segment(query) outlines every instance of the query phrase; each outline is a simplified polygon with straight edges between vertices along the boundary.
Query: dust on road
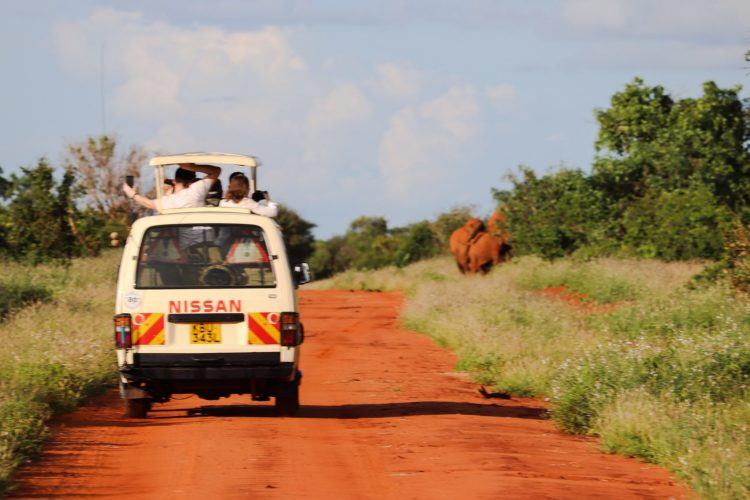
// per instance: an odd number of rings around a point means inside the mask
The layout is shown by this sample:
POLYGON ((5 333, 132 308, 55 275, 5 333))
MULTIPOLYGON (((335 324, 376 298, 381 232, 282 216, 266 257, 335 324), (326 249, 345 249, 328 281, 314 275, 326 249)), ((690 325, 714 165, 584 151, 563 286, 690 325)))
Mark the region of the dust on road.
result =
POLYGON ((452 372, 456 358, 425 337, 400 329, 397 319, 402 300, 399 294, 334 291, 302 291, 301 308, 307 334, 301 365, 304 375, 301 391, 302 407, 297 418, 275 418, 270 403, 251 403, 250 398, 237 396, 211 403, 194 397, 156 406, 147 420, 130 420, 123 418, 119 397, 114 391, 59 421, 56 435, 40 460, 20 471, 18 497, 97 496, 148 498, 490 498, 683 497, 689 495, 663 470, 636 460, 601 454, 593 440, 562 435, 545 418, 544 403, 531 399, 487 400, 480 396, 475 385, 452 372))

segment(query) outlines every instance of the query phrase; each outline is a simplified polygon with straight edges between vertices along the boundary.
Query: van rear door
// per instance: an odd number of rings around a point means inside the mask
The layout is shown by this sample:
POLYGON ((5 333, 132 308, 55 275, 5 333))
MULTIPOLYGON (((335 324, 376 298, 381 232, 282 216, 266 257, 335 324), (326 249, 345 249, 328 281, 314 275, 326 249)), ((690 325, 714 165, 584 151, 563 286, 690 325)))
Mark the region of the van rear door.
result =
POLYGON ((259 226, 250 224, 200 224, 153 225, 146 230, 141 241, 136 272, 135 286, 140 304, 133 316, 133 345, 140 353, 174 352, 192 353, 241 352, 280 352, 280 313, 295 310, 289 294, 278 294, 275 266, 279 263, 273 258, 267 236, 259 226))

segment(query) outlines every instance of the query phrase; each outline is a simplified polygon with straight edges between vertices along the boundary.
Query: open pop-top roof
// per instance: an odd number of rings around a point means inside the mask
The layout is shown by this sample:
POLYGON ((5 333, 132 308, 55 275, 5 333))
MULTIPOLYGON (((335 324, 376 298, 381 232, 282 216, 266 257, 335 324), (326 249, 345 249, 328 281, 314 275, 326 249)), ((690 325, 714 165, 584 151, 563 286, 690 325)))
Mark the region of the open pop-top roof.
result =
POLYGON ((193 153, 188 153, 160 156, 155 157, 150 160, 149 165, 154 166, 171 165, 183 163, 208 164, 226 164, 237 165, 255 168, 261 165, 255 157, 251 156, 221 153, 195 152, 193 153))

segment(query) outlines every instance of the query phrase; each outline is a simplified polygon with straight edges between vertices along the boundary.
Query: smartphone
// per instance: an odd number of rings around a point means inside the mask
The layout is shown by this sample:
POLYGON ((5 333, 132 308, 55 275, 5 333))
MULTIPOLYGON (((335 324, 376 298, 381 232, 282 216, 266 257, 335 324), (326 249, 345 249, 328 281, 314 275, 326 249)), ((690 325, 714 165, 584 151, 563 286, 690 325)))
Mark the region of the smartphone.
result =
POLYGON ((165 185, 174 186, 174 181, 171 179, 165 179, 164 182, 165 185))
POLYGON ((125 180, 126 184, 132 188, 133 186, 134 188, 134 176, 132 175, 127 175, 126 177, 125 175, 125 180))

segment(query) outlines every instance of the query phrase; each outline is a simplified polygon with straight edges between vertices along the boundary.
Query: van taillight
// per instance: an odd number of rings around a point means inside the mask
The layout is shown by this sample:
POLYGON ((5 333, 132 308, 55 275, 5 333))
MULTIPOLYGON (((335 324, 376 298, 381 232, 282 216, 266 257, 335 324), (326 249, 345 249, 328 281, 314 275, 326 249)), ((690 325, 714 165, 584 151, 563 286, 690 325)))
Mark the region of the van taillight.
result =
POLYGON ((123 348, 127 349, 132 348, 132 319, 130 314, 127 313, 123 314, 114 315, 114 332, 116 348, 123 348))
POLYGON ((299 318, 299 314, 295 312, 282 312, 280 316, 280 337, 281 345, 289 347, 296 346, 302 343, 302 330, 299 318))

